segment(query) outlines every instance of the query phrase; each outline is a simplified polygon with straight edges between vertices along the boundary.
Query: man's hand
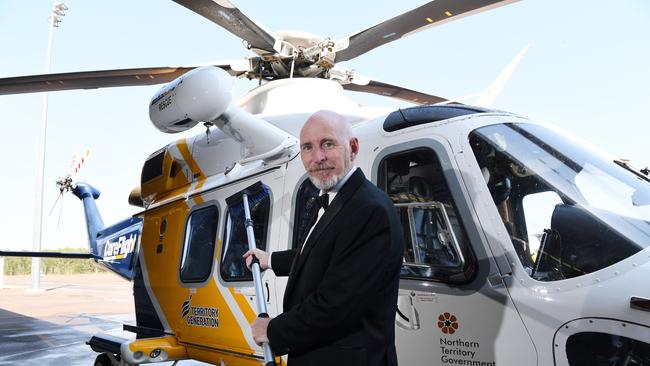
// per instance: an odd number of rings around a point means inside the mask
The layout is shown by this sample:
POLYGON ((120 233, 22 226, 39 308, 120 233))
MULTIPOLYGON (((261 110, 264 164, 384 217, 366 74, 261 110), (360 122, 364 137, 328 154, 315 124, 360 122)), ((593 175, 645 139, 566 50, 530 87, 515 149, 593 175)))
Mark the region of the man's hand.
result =
POLYGON ((249 270, 251 270, 252 261, 254 256, 258 258, 261 270, 269 269, 268 262, 269 258, 269 254, 261 250, 256 248, 257 249, 247 251, 243 256, 245 258, 246 264, 249 270))
POLYGON ((271 318, 261 318, 257 317, 251 325, 252 333, 254 339, 257 344, 261 346, 264 343, 268 343, 269 341, 267 335, 267 328, 271 318))

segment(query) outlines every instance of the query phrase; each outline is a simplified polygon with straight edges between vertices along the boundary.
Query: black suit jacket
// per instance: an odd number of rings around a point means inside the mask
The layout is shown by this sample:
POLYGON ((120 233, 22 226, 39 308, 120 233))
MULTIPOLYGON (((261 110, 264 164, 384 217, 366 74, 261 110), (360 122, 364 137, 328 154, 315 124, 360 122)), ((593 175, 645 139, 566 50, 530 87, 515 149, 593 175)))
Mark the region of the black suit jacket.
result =
POLYGON ((395 209, 387 195, 366 179, 358 168, 340 190, 313 230, 299 256, 297 249, 273 253, 273 270, 278 275, 289 275, 284 297, 284 312, 270 321, 267 333, 272 349, 279 355, 288 353, 290 366, 315 365, 397 365, 394 328, 400 269, 403 258, 403 238, 400 222, 395 209))

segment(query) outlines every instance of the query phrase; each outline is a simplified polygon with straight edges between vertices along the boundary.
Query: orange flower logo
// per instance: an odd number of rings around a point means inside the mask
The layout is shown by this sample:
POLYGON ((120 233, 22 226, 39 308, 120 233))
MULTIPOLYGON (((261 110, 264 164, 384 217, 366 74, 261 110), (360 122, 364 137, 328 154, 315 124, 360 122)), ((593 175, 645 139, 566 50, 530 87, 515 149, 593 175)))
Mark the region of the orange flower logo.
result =
POLYGON ((454 334, 459 327, 456 316, 447 312, 443 314, 439 315, 437 324, 438 326, 444 334, 454 334))

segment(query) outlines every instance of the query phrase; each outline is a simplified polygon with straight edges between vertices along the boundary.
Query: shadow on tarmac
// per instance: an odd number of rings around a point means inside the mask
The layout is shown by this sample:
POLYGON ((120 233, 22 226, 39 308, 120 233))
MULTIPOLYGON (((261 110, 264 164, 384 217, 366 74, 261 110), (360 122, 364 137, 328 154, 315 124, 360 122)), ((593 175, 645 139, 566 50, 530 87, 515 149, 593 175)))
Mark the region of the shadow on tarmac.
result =
POLYGON ((0 309, 0 365, 91 365, 97 354, 93 351, 85 343, 93 334, 116 328, 121 328, 123 322, 133 316, 129 314, 124 315, 101 317, 81 314, 77 316, 58 316, 39 319, 0 309))

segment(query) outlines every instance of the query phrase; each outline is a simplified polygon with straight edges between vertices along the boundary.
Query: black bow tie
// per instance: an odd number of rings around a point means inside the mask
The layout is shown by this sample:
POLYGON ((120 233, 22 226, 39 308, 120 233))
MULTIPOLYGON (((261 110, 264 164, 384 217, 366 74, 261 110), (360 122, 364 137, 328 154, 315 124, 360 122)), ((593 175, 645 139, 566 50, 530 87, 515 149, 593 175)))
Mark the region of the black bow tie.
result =
POLYGON ((317 199, 318 204, 325 210, 328 208, 329 204, 329 194, 325 193, 325 194, 320 195, 317 199))

